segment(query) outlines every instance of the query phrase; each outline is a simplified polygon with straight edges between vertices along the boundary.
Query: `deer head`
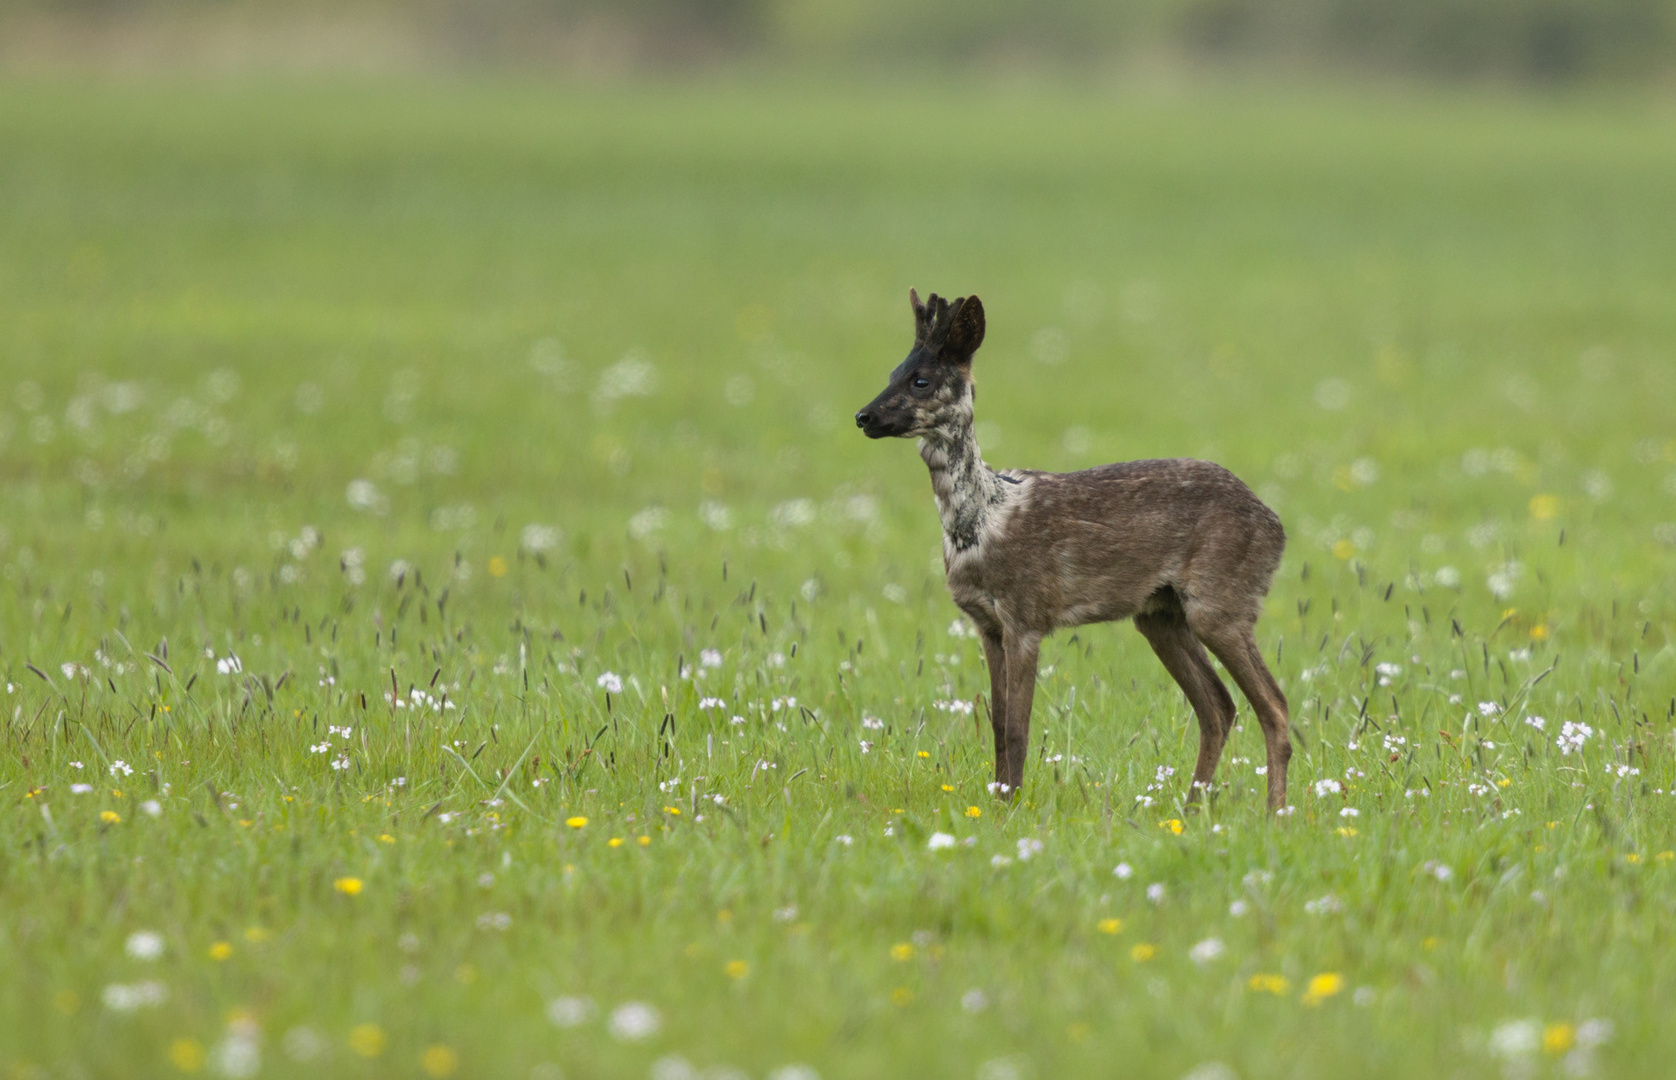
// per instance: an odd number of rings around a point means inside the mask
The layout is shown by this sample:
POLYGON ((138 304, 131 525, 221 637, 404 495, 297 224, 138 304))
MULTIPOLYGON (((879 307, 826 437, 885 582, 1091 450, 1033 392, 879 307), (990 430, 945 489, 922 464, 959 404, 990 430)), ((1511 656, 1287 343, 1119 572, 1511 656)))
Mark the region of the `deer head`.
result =
POLYGON ((929 436, 970 423, 972 416, 971 361, 985 334, 984 308, 976 295, 949 301, 933 294, 923 304, 911 288, 910 300, 915 322, 915 344, 903 362, 894 370, 885 389, 855 417, 857 425, 869 438, 929 436))

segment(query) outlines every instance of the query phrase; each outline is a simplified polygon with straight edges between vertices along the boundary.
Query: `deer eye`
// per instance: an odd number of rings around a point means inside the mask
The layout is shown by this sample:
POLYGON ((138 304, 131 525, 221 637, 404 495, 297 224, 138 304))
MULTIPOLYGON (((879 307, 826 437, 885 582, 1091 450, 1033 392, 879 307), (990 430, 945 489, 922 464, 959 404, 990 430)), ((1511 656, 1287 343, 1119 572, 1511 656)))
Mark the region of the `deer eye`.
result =
POLYGON ((912 385, 916 388, 923 389, 929 387, 929 380, 923 377, 919 377, 914 380, 912 385))

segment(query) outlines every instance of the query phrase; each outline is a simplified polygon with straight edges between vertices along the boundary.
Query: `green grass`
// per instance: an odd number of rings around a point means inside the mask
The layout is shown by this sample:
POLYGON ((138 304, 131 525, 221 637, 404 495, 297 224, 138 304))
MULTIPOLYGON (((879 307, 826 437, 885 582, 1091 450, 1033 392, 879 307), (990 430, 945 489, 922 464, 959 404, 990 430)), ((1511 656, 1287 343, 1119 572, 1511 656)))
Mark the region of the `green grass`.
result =
POLYGON ((797 1061, 827 1077, 1175 1076, 1218 1060, 1242 1077, 1662 1075, 1675 1051, 1664 1002, 1676 973, 1675 783, 1676 249, 1669 111, 1630 102, 1191 95, 1153 99, 1061 91, 710 85, 584 90, 525 85, 61 84, 0 83, 0 664, 6 682, 0 780, 0 1063, 15 1077, 239 1073, 257 1040, 263 1075, 643 1076, 666 1056, 761 1077, 797 1061), (977 643, 952 632, 927 481, 911 445, 866 442, 847 422, 909 345, 906 287, 983 295, 991 331, 978 361, 980 434, 992 463, 1066 469, 1138 456, 1205 455, 1232 467, 1279 510, 1292 538, 1258 633, 1294 708, 1293 817, 1264 817, 1254 723, 1235 736, 1207 813, 1180 809, 1197 733, 1181 695, 1131 630, 1088 627, 1047 644, 1024 800, 993 802, 985 718, 935 707, 988 693, 977 643), (662 1028, 640 1042, 612 1036, 608 1017, 631 1000, 655 1006, 662 1028), (390 688, 446 695, 448 709, 391 708, 390 688), (1557 1052, 1590 1019, 1613 1025, 1603 1046, 1557 1052), (1516 1052, 1526 1018, 1549 1027, 1553 1051, 1516 1052), (551 1001, 591 998, 576 1027, 554 1025, 551 1001), (1593 727, 1580 755, 1555 747, 1564 721, 1593 727), (144 982, 166 986, 163 1003, 112 1009, 144 982), (145 930, 163 937, 156 960, 124 951, 145 930), (1321 973, 1341 975, 1340 993, 1302 1000, 1321 973), (939 830, 973 846, 928 850, 939 830), (1141 806, 1160 765, 1177 771, 1141 806))

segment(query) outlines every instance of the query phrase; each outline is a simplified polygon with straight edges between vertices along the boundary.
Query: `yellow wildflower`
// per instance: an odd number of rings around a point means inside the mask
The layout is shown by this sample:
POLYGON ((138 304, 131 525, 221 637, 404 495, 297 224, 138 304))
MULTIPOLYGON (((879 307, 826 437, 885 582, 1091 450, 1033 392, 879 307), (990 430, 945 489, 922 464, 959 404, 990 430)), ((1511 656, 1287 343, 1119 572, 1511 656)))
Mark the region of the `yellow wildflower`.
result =
POLYGON ((388 1038, 378 1025, 371 1023, 363 1023, 352 1028, 348 1037, 348 1044, 351 1050, 359 1056, 370 1059, 380 1056, 386 1048, 388 1038))
POLYGON ((490 558, 488 565, 488 569, 491 576, 497 578, 504 576, 507 572, 508 566, 507 562, 505 558, 497 555, 490 558))
POLYGON ((912 990, 906 987, 898 987, 892 991, 891 996, 892 1002, 900 1006, 904 1006, 912 1002, 914 995, 912 990))
POLYGON ((100 819, 103 823, 112 825, 119 824, 122 820, 121 816, 114 811, 109 810, 101 811, 100 819))
POLYGON ((379 835, 377 838, 379 842, 387 844, 394 844, 396 841, 392 834, 385 833, 379 835))
POLYGON ((1108 917, 1100 920, 1097 924, 1097 929, 1101 932, 1106 934, 1113 935, 1120 933, 1124 926, 1122 920, 1117 918, 1108 917))
POLYGON ((669 806, 665 806, 663 809, 665 813, 674 816, 680 816, 682 812, 679 807, 669 806))
POLYGON ((1130 952, 1131 957, 1134 962, 1143 963, 1153 958, 1157 954, 1156 946, 1146 943, 1134 945, 1130 952))
POLYGON ((357 896, 363 890, 363 883, 360 879, 353 877, 343 877, 334 880, 334 888, 341 893, 350 896, 357 896))
POLYGON ((1183 830, 1183 822, 1179 819, 1170 819, 1159 823, 1160 827, 1166 829, 1176 835, 1182 834, 1183 830))
POLYGON ((953 786, 946 784, 941 785, 941 790, 945 792, 952 792, 955 790, 953 786))
POLYGON ((650 845, 650 837, 647 835, 642 835, 637 839, 637 843, 641 846, 645 847, 650 845))
POLYGON ((423 1070, 429 1077, 444 1078, 453 1074, 457 1069, 459 1060, 456 1052, 447 1046, 438 1044, 427 1047, 421 1055, 420 1063, 423 1070))
POLYGON ((1311 978, 1302 999, 1305 1005, 1317 1005, 1322 1001, 1341 992, 1344 985, 1344 978, 1336 973, 1329 972, 1318 974, 1311 978))
POLYGON ((964 813, 968 818, 976 818, 981 817, 982 811, 980 807, 973 805, 967 807, 964 813))
POLYGON ((1259 973, 1251 976, 1248 982, 1248 987, 1253 991, 1269 993, 1278 996, 1282 996, 1289 990, 1290 982, 1284 975, 1259 973))
POLYGON ((893 945, 890 950, 890 955, 893 960, 899 962, 905 962, 911 960, 915 953, 915 947, 910 943, 903 942, 893 945))
POLYGON ((185 1072, 196 1072, 204 1066, 206 1056, 204 1048, 197 1040, 189 1038, 177 1038, 170 1043, 168 1054, 169 1060, 178 1069, 185 1072))
POLYGON ((224 961, 232 955, 233 949, 229 942, 225 941, 218 941, 213 944, 208 951, 208 954, 211 959, 218 961, 224 961))
POLYGON ((724 972, 730 979, 743 979, 749 973, 749 966, 747 961, 737 959, 728 962, 724 967, 724 972))
POLYGON ((1560 1054, 1570 1049, 1575 1041, 1575 1031, 1571 1025, 1563 1022, 1545 1026, 1543 1037, 1543 1050, 1550 1054, 1560 1054))
POLYGON ((588 818, 584 816, 572 816, 566 820, 566 825, 571 828, 576 829, 580 829, 586 826, 588 822, 588 818))
POLYGON ((624 842, 622 838, 618 837, 613 837, 608 840, 608 846, 612 848, 620 847, 624 842))

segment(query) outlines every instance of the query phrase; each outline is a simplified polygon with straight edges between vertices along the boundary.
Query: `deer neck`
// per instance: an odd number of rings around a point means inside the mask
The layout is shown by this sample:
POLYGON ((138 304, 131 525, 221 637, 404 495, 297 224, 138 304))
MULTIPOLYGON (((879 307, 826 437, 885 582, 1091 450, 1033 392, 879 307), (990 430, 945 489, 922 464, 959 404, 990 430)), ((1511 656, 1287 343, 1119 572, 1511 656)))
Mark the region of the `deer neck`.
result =
POLYGON ((929 469, 944 534, 946 549, 961 552, 977 546, 994 511, 1005 498, 1004 482, 982 459, 974 434, 971 416, 967 415, 956 422, 921 437, 920 452, 929 469))

